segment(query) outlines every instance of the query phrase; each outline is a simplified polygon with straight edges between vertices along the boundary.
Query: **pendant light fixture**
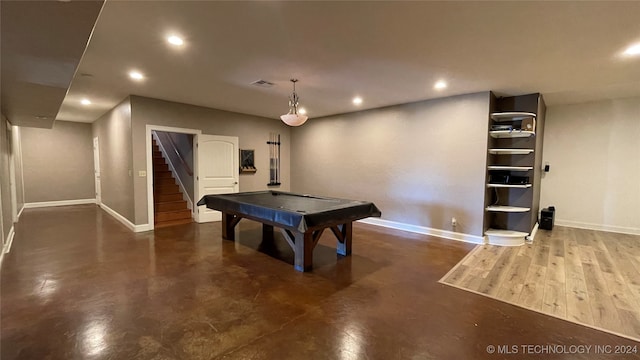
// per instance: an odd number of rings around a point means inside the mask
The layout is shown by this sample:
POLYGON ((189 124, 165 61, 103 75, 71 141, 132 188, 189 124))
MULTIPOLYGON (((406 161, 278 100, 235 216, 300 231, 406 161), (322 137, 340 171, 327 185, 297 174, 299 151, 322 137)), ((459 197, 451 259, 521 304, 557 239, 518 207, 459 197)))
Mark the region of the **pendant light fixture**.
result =
POLYGON ((307 116, 298 113, 298 103, 299 99, 296 93, 295 88, 295 83, 299 80, 295 79, 290 80, 293 84, 293 93, 289 100, 289 113, 280 116, 281 120, 285 123, 290 126, 299 126, 305 123, 308 118, 307 116))

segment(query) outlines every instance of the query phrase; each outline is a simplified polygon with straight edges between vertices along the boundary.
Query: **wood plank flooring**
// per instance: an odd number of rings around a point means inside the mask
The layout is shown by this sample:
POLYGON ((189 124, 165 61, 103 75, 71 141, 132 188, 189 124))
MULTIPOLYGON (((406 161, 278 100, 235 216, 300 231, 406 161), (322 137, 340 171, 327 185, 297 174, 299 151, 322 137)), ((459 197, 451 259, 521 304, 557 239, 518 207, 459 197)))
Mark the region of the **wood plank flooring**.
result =
POLYGON ((502 247, 487 245, 479 245, 474 249, 444 277, 439 282, 477 293, 515 305, 580 324, 599 329, 640 341, 640 236, 594 231, 556 226, 553 231, 539 231, 534 243, 518 247, 502 247))

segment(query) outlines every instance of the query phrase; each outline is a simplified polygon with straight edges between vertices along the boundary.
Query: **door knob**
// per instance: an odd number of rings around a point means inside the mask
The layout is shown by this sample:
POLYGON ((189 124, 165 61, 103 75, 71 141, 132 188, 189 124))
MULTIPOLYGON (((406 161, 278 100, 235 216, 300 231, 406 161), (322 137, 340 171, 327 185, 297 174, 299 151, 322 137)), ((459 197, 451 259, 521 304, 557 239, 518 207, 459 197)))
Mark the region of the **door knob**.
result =
POLYGON ((235 183, 234 181, 234 185, 238 184, 237 180, 235 183))

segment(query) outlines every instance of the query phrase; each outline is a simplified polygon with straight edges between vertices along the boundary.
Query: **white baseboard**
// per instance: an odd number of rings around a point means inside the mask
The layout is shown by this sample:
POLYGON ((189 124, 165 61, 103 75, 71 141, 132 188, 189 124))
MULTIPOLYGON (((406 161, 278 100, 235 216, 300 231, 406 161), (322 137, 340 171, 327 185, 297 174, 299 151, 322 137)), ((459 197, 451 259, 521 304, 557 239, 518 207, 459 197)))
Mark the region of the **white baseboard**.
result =
POLYGON ((12 243, 15 236, 15 231, 13 226, 12 226, 9 231, 7 238, 7 241, 5 245, 2 250, 2 253, 9 253, 11 249, 12 243))
POLYGON ((149 224, 136 225, 131 222, 126 218, 120 214, 103 203, 101 203, 100 206, 103 210, 120 222, 132 231, 135 232, 140 232, 153 230, 153 226, 149 226, 149 224))
POLYGON ((18 220, 19 222, 19 219, 22 213, 25 208, 25 204, 23 204, 23 205, 19 211, 17 215, 18 220))
POLYGON ((391 221, 377 218, 366 218, 358 221, 363 223, 400 230, 443 238, 460 241, 477 244, 484 244, 486 239, 482 236, 478 236, 467 234, 420 226, 391 221))
POLYGON ((44 207, 65 206, 74 205, 91 204, 95 204, 97 200, 93 199, 79 199, 75 200, 69 200, 55 201, 39 202, 25 203, 23 208, 40 208, 44 207))
POLYGON ((135 225, 135 226, 134 232, 138 232, 153 231, 155 227, 149 224, 143 224, 139 225, 135 225))
POLYGON ((535 239, 535 237, 538 231, 539 227, 539 223, 537 222, 536 222, 532 231, 529 236, 526 237, 526 240, 530 243, 532 243, 535 239))
POLYGON ((629 234, 636 235, 640 235, 640 228, 624 227, 608 225, 587 223, 560 219, 556 219, 554 223, 559 226, 563 226, 577 228, 609 232, 629 234))
POLYGON ((9 231, 7 238, 7 242, 2 248, 0 252, 0 269, 2 264, 2 263, 5 253, 9 253, 11 248, 15 233, 13 225, 9 231))

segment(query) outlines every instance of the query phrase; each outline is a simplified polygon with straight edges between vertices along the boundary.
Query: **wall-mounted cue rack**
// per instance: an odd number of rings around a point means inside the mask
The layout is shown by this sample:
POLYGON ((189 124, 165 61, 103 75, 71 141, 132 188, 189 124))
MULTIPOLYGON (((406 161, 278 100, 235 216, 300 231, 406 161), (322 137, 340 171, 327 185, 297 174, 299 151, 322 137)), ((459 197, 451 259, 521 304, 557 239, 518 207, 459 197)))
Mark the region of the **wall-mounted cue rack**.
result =
POLYGON ((269 146, 270 172, 269 170, 270 180, 268 186, 280 186, 280 144, 281 146, 280 138, 280 134, 270 133, 269 140, 267 143, 269 146))

